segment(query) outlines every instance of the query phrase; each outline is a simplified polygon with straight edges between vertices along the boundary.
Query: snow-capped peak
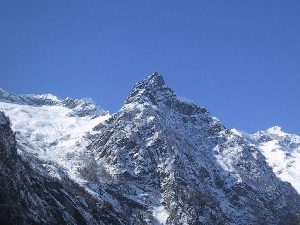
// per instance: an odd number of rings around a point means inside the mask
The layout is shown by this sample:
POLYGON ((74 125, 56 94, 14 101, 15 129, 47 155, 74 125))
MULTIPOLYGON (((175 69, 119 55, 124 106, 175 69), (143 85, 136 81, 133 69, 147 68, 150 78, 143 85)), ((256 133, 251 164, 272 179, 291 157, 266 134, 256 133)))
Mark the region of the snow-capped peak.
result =
POLYGON ((156 105, 159 103, 158 102, 162 101, 167 98, 169 99, 170 96, 175 96, 175 94, 173 90, 165 86, 165 82, 162 76, 157 73, 153 73, 140 82, 136 83, 132 91, 129 95, 126 101, 124 106, 127 107, 134 103, 137 104, 149 104, 156 105))
POLYGON ((136 84, 134 88, 135 91, 136 89, 143 90, 147 90, 151 89, 152 90, 162 88, 165 84, 164 77, 156 72, 155 72, 136 84))
POLYGON ((266 130, 267 133, 281 137, 285 136, 288 134, 284 132, 280 126, 274 126, 266 130))

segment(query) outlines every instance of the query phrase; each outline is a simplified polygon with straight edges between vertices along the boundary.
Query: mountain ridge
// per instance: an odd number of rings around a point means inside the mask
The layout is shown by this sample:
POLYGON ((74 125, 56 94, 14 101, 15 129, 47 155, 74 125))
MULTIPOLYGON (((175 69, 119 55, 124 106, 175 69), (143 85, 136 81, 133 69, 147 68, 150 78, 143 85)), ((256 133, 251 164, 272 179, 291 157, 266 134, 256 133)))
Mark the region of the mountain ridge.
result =
POLYGON ((90 98, 74 99, 67 97, 65 99, 61 99, 54 95, 50 94, 17 94, 11 93, 0 88, 0 98, 1 102, 13 103, 21 105, 42 106, 63 106, 73 110, 72 115, 80 116, 84 117, 85 116, 97 116, 103 113, 107 113, 90 98))

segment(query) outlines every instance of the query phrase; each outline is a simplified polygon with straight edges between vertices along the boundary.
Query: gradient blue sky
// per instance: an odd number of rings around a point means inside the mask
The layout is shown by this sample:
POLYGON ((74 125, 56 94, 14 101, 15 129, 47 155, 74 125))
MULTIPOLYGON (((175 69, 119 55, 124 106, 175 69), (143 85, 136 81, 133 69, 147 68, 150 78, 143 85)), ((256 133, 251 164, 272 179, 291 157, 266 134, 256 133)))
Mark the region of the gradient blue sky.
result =
POLYGON ((300 80, 300 0, 281 1, 272 0, 184 1, 176 0, 130 1, 90 1, 32 0, 28 1, 0 0, 0 87, 16 93, 52 93, 61 97, 90 97, 112 113, 119 109, 135 83, 154 71, 161 73, 165 78, 167 85, 171 87, 181 96, 187 97, 199 105, 206 107, 211 113, 221 119, 228 128, 234 127, 250 132, 276 125, 280 125, 287 131, 300 134, 300 96, 299 92, 300 80))

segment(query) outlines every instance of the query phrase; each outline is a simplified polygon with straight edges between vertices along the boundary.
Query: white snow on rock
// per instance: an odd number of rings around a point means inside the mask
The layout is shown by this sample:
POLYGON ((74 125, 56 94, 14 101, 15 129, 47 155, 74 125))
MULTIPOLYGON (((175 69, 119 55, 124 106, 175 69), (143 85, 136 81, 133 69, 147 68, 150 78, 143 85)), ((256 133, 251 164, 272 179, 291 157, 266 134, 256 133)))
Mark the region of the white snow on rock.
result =
POLYGON ((47 99, 51 100, 55 102, 59 102, 60 100, 58 97, 51 94, 45 94, 37 95, 29 94, 25 94, 25 96, 31 97, 39 99, 47 99))
MULTIPOLYGON (((72 114, 72 110, 63 106, 36 106, 15 104, 13 103, 0 102, 0 111, 4 111, 6 115, 10 118, 13 130, 16 134, 17 140, 20 145, 17 151, 21 154, 30 153, 47 162, 56 163, 67 170, 72 178, 77 179, 77 171, 79 164, 81 163, 75 160, 80 154, 84 154, 83 151, 88 142, 84 137, 88 132, 93 132, 92 129, 97 125, 110 117, 108 114, 96 117, 87 116, 83 117, 69 115, 72 114)), ((54 174, 53 170, 48 172, 55 177, 59 176, 54 174)), ((0 122, 4 120, 0 118, 0 122)))
POLYGON ((244 132, 234 129, 230 130, 236 135, 244 138, 256 146, 263 154, 266 158, 267 163, 271 166, 275 174, 283 181, 289 182, 300 194, 300 137, 295 134, 289 134, 283 131, 281 127, 275 126, 263 131, 259 131, 253 134, 248 134, 244 132))
POLYGON ((283 132, 282 128, 278 126, 274 126, 266 130, 267 133, 280 137, 283 137, 287 135, 287 133, 283 132))
POLYGON ((178 100, 182 102, 189 103, 189 104, 193 104, 195 103, 191 100, 187 98, 176 95, 178 96, 176 96, 177 100, 178 100))
POLYGON ((165 208, 163 207, 165 206, 160 205, 160 206, 153 208, 153 215, 157 220, 159 223, 160 224, 166 224, 166 222, 169 216, 169 214, 165 208))
POLYGON ((286 181, 292 184, 296 190, 300 193, 300 152, 291 152, 289 153, 287 152, 279 146, 277 141, 275 140, 271 140, 273 141, 266 142, 259 145, 260 148, 267 159, 268 164, 273 168, 273 170, 276 174, 281 180, 286 181))

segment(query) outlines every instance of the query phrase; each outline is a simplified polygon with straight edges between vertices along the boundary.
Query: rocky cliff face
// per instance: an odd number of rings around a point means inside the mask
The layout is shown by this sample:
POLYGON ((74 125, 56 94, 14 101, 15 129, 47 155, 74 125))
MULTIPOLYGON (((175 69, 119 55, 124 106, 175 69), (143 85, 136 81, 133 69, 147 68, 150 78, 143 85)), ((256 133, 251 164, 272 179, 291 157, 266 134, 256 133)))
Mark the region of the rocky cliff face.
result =
MULTIPOLYGON (((65 151, 69 154, 59 154, 48 159, 41 156, 45 146, 40 144, 28 147, 29 142, 17 143, 8 123, 1 124, 1 155, 1 171, 5 171, 1 177, 1 202, 9 201, 6 207, 1 207, 1 218, 6 219, 7 224, 156 224, 218 224, 222 225, 245 224, 300 224, 300 196, 290 184, 279 179, 273 171, 258 145, 245 136, 225 128, 219 120, 211 115, 206 109, 177 97, 173 90, 167 87, 162 76, 155 73, 136 84, 120 111, 100 122, 92 129, 85 132, 83 136, 76 136, 79 140, 73 153, 70 149, 60 148, 65 151), (13 204, 17 198, 22 199, 29 204, 13 204), (17 153, 18 146, 22 147, 21 158, 17 153), (7 217, 5 212, 13 216, 7 217), (15 212, 22 212, 20 216, 15 212)), ((3 103, 2 108, 13 117, 17 116, 3 103)), ((87 122, 95 120, 94 116, 81 115, 87 122)), ((24 140, 24 132, 17 134, 17 140, 24 140)), ((51 145, 51 151, 55 151, 56 147, 51 145)), ((16 131, 21 126, 13 126, 16 131)), ((68 117, 75 117, 67 112, 68 117)), ((18 118, 11 118, 17 123, 18 118)), ((25 108, 30 111, 37 109, 25 108)))

